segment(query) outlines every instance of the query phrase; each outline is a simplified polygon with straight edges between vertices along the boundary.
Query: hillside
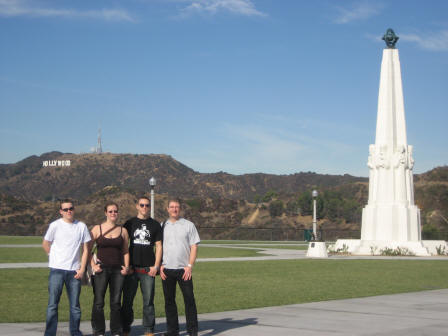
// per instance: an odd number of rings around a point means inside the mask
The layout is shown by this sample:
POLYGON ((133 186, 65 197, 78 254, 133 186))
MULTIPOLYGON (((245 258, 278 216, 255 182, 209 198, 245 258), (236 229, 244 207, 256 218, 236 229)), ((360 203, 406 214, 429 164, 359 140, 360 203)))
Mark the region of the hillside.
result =
MULTIPOLYGON (((50 221, 58 217, 58 199, 68 197, 75 199, 77 203, 77 216, 91 226, 103 220, 102 206, 108 200, 116 200, 120 206, 120 215, 122 220, 135 215, 134 200, 138 195, 148 193, 148 179, 152 176, 157 177, 156 196, 156 219, 161 220, 165 219, 164 202, 169 195, 178 196, 185 201, 185 215, 196 223, 203 239, 303 239, 303 230, 311 227, 312 201, 310 190, 319 189, 318 208, 319 225, 326 239, 359 235, 362 208, 367 203, 368 179, 346 175, 323 175, 309 172, 286 175, 254 174, 234 175, 221 172, 210 174, 196 172, 167 155, 96 154, 72 154, 53 152, 30 157, 15 164, 0 165, 0 234, 25 235, 42 235, 50 221), (44 166, 43 161, 70 161, 70 166, 44 166)), ((416 202, 421 210, 423 230, 427 238, 440 238, 448 228, 448 167, 438 167, 426 173, 415 176, 416 202)))
POLYGON ((157 193, 170 194, 185 198, 208 197, 212 198, 251 199, 257 195, 262 195, 271 190, 280 190, 284 193, 293 193, 302 192, 313 187, 326 187, 367 180, 347 175, 342 176, 334 175, 322 175, 309 172, 287 175, 252 174, 240 175, 233 175, 221 172, 210 174, 198 173, 167 155, 143 155, 121 154, 71 154, 56 152, 52 152, 37 156, 31 156, 15 164, 6 164, 0 165, 0 192, 22 199, 43 201, 58 198, 70 197, 82 201, 91 195, 107 186, 116 186, 124 190, 128 190, 134 193, 142 193, 148 190, 148 179, 153 176, 157 179, 157 193), (44 167, 42 163, 49 160, 54 161, 63 161, 70 160, 70 167, 44 167))

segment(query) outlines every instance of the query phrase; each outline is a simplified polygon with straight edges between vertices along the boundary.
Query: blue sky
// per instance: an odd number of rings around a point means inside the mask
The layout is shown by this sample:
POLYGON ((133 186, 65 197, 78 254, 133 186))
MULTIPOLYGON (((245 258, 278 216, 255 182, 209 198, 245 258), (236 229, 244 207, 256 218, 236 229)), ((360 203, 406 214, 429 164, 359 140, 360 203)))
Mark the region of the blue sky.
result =
POLYGON ((98 128, 102 129, 103 149, 114 153, 167 154, 201 173, 223 171, 235 174, 259 172, 281 174, 309 171, 320 173, 367 176, 368 145, 374 143, 381 58, 385 44, 381 39, 387 28, 392 27, 400 38, 397 44, 400 53, 409 144, 414 146, 415 172, 420 173, 448 163, 448 0, 347 1, 315 0, 162 0, 90 1, 0 0, 0 163, 14 163, 26 157, 54 150, 76 153, 88 152, 96 145, 98 128))

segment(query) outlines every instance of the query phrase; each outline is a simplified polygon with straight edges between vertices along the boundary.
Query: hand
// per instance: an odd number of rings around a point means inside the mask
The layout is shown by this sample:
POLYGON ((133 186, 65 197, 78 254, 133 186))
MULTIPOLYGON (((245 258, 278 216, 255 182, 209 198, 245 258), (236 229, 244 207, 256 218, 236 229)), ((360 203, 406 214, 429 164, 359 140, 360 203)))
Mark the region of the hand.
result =
POLYGON ((191 266, 188 266, 184 267, 184 273, 182 277, 183 280, 186 281, 191 280, 192 274, 192 268, 191 266))
POLYGON ((101 273, 102 271, 101 266, 98 264, 94 264, 93 266, 92 264, 92 269, 95 274, 97 273, 101 273))
POLYGON ((162 280, 166 280, 167 277, 166 276, 164 272, 164 266, 161 266, 160 269, 160 276, 162 280))
POLYGON ((76 270, 76 274, 74 276, 75 279, 81 279, 83 277, 84 271, 80 269, 78 270, 76 270))
POLYGON ((121 274, 123 275, 127 275, 129 272, 129 267, 125 267, 123 264, 121 267, 121 274))
POLYGON ((149 276, 154 277, 156 276, 157 272, 157 267, 154 266, 149 268, 150 269, 148 273, 149 276))

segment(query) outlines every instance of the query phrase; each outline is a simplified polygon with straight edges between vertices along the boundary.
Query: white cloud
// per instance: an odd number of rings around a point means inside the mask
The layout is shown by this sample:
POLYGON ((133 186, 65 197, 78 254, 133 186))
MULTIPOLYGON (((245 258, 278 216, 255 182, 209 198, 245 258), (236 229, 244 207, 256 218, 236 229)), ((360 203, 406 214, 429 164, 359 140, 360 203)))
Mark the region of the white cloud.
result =
POLYGON ((336 171, 346 172, 351 168, 344 165, 348 165, 346 158, 352 156, 356 149, 352 145, 313 135, 311 129, 308 133, 303 130, 289 130, 282 126, 277 127, 272 124, 268 127, 260 125, 235 125, 229 124, 225 126, 224 132, 229 139, 228 144, 232 146, 226 150, 231 159, 223 160, 224 152, 219 155, 215 155, 215 160, 221 162, 221 166, 234 173, 243 173, 260 171, 269 173, 286 174, 302 171, 317 171, 321 172, 336 171))
POLYGON ((99 19, 109 21, 125 21, 134 22, 135 20, 127 11, 120 9, 105 9, 81 11, 74 9, 67 9, 39 7, 25 0, 0 0, 0 16, 7 17, 21 16, 34 17, 56 17, 79 18, 84 18, 99 19))
POLYGON ((339 13, 338 17, 334 21, 335 23, 340 24, 345 24, 354 21, 367 19, 380 13, 383 7, 381 4, 373 4, 366 1, 355 3, 349 8, 346 8, 338 6, 336 9, 339 13))
POLYGON ((299 143, 298 139, 291 138, 284 130, 280 131, 273 129, 266 129, 265 127, 255 126, 247 126, 233 125, 226 128, 232 137, 237 137, 252 148, 252 149, 257 155, 266 156, 266 158, 281 158, 287 156, 294 156, 304 149, 303 145, 299 143))
POLYGON ((214 15, 221 11, 246 16, 255 16, 262 17, 266 16, 266 14, 256 9, 254 3, 250 0, 192 0, 194 1, 188 0, 190 1, 181 1, 184 2, 188 2, 189 4, 181 10, 180 16, 184 17, 199 14, 214 15))
POLYGON ((400 39, 404 41, 415 42, 420 48, 435 51, 444 51, 448 50, 448 30, 443 30, 443 31, 432 33, 424 34, 426 35, 420 34, 403 34, 399 35, 400 39))

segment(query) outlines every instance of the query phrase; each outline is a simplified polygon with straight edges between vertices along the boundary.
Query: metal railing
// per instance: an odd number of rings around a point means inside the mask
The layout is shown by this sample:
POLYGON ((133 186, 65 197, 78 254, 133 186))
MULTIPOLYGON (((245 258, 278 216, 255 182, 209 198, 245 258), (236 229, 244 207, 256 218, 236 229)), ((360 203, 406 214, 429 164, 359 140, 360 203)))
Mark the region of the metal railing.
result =
MULTIPOLYGON (((296 241, 311 240, 312 229, 305 229, 283 228, 275 227, 265 228, 243 227, 202 227, 198 228, 201 239, 208 240, 220 239, 237 240, 253 240, 276 241, 296 241)), ((360 230, 349 230, 327 229, 317 231, 317 240, 321 239, 325 241, 335 241, 338 239, 360 239, 360 230)), ((422 240, 443 240, 448 241, 448 231, 432 231, 430 232, 422 232, 422 240)))
MULTIPOLYGON (((298 241, 309 240, 309 229, 280 228, 276 227, 266 228, 240 227, 202 227, 198 228, 201 239, 206 240, 217 240, 221 239, 226 240, 253 240, 276 241, 298 241)), ((318 230, 318 238, 328 241, 334 241, 338 239, 360 239, 360 230, 335 230, 329 229, 327 230, 318 230)))

